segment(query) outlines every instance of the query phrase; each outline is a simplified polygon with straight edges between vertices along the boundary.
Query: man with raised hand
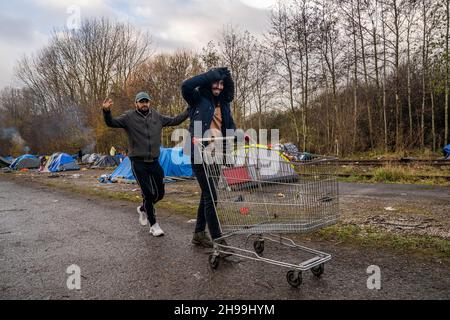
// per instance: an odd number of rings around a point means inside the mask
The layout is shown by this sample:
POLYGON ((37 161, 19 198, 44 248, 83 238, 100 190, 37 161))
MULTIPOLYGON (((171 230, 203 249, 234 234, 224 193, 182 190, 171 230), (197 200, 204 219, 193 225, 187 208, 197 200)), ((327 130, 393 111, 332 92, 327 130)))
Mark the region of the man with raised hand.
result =
POLYGON ((164 172, 159 163, 162 128, 168 126, 175 126, 180 124, 187 119, 189 114, 187 109, 176 117, 168 117, 160 114, 150 106, 151 96, 146 92, 139 92, 135 98, 135 110, 129 110, 117 117, 113 118, 111 114, 111 108, 114 102, 109 98, 105 99, 102 106, 104 119, 107 126, 115 128, 123 128, 128 136, 129 156, 133 173, 141 189, 143 200, 143 205, 137 208, 139 215, 139 221, 141 225, 147 225, 147 220, 150 224, 150 228, 149 232, 154 236, 161 236, 165 234, 156 220, 154 205, 164 197, 164 172))

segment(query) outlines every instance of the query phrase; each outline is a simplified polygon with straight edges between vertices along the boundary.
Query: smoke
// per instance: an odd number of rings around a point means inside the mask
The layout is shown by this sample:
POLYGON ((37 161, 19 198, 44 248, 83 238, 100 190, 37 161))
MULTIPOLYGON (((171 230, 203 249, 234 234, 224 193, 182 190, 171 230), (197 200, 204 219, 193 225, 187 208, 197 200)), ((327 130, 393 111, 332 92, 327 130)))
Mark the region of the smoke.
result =
POLYGON ((96 142, 95 141, 91 143, 83 148, 82 151, 83 154, 89 154, 93 153, 94 150, 96 145, 96 142))
POLYGON ((10 127, 8 128, 2 128, 1 133, 1 138, 5 140, 9 140, 10 141, 21 150, 26 153, 30 152, 30 148, 25 144, 27 144, 25 140, 21 137, 20 132, 14 127, 10 127))

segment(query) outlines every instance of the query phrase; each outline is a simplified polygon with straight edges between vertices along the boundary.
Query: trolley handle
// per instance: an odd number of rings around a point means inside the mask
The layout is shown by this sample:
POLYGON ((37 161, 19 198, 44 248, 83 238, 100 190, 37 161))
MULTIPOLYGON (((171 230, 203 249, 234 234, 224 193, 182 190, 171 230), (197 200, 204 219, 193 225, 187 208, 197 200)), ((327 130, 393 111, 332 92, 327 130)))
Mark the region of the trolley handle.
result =
POLYGON ((192 142, 195 144, 202 142, 206 142, 221 141, 230 140, 234 140, 235 138, 234 136, 218 137, 217 137, 211 136, 213 137, 205 138, 198 138, 194 137, 192 138, 192 142))

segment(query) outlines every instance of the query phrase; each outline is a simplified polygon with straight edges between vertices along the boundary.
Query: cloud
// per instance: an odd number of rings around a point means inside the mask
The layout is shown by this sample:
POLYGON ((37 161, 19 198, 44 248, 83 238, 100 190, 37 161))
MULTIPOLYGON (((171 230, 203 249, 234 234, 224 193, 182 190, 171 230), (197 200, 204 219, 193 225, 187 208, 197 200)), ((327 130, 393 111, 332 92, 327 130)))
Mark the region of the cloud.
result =
POLYGON ((127 0, 33 0, 25 1, 8 1, 3 5, 0 17, 0 87, 7 85, 12 81, 13 69, 17 59, 24 55, 33 53, 47 43, 49 36, 53 30, 58 31, 65 27, 71 14, 68 9, 75 4, 80 10, 81 18, 104 17, 123 22, 129 22, 140 30, 149 32, 153 39, 157 51, 161 52, 179 49, 186 49, 199 50, 211 40, 218 41, 224 25, 232 24, 255 35, 265 33, 268 22, 269 6, 276 0, 127 0))
POLYGON ((150 6, 146 1, 134 0, 130 6, 130 14, 135 16, 140 26, 150 31, 154 36, 156 44, 160 46, 169 44, 173 47, 160 48, 168 50, 179 48, 199 49, 204 46, 211 40, 219 40, 223 25, 231 24, 247 30, 254 34, 260 34, 264 32, 268 18, 269 11, 245 4, 238 0, 219 1, 217 0, 207 1, 201 0, 179 1, 175 0, 157 1, 152 1, 150 6))
POLYGON ((22 45, 32 40, 32 33, 33 27, 31 21, 21 17, 10 16, 0 13, 0 39, 4 42, 9 43, 12 45, 22 45))
POLYGON ((101 7, 106 5, 105 1, 101 0, 76 0, 78 1, 70 0, 33 0, 34 3, 38 6, 44 8, 67 8, 71 6, 76 5, 80 7, 88 8, 89 7, 101 7))

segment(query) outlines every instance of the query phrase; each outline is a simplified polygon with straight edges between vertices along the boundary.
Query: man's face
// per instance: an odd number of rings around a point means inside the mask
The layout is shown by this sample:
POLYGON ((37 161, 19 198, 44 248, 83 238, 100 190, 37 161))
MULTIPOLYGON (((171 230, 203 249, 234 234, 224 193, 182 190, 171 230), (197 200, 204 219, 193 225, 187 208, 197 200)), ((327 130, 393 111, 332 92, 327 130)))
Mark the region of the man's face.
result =
POLYGON ((219 96, 222 91, 224 87, 224 83, 223 80, 219 80, 221 81, 214 82, 212 85, 212 94, 215 96, 219 96))
POLYGON ((136 102, 136 108, 140 111, 141 111, 145 112, 149 110, 150 103, 149 100, 145 99, 139 100, 141 101, 136 102))

